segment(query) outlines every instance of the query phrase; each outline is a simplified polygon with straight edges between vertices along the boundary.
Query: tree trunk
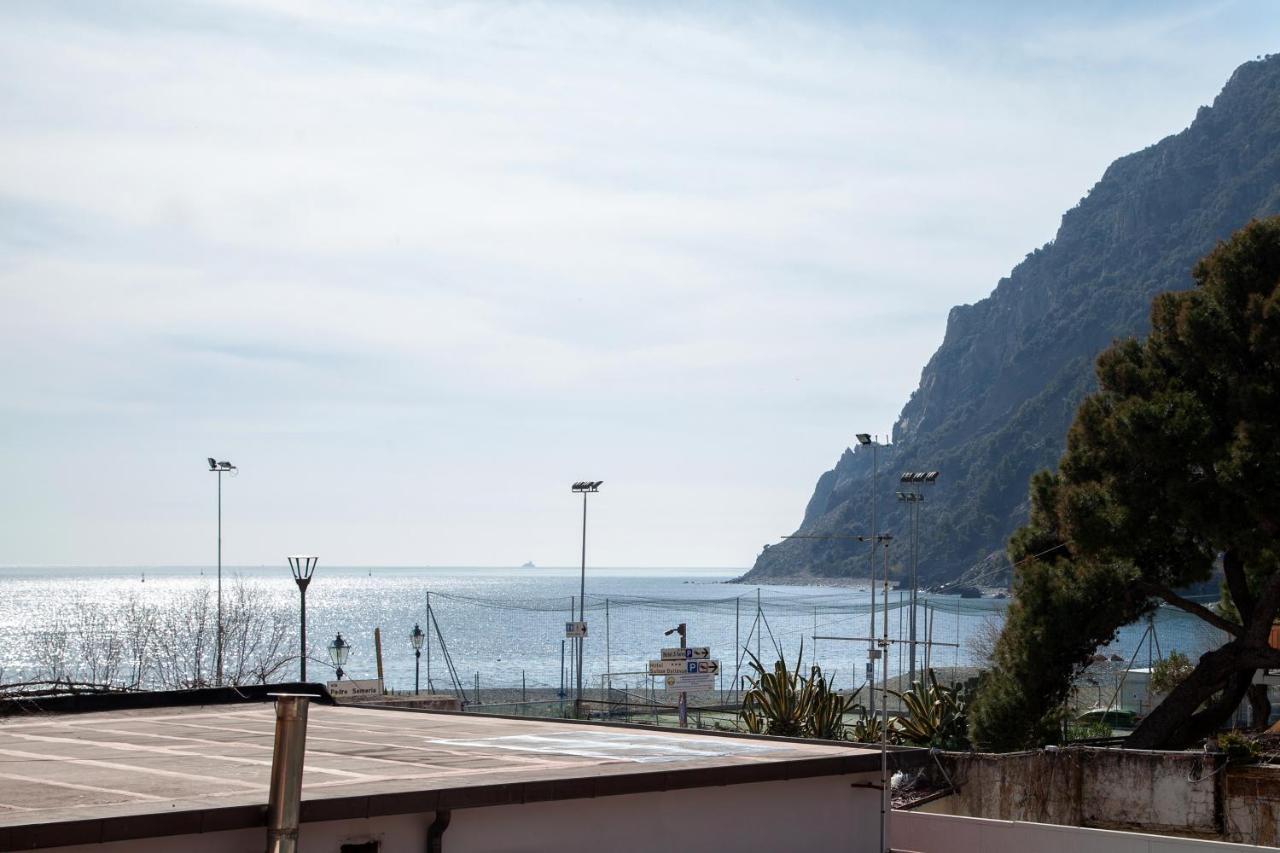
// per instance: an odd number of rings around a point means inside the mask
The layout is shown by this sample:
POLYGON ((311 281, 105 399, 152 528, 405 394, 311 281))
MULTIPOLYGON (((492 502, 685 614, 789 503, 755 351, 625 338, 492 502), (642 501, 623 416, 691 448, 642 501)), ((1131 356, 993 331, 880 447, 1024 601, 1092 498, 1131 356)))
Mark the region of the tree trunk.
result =
POLYGON ((1251 651, 1237 640, 1204 654, 1196 667, 1139 725, 1126 741, 1127 747, 1142 749, 1182 748, 1196 738, 1205 737, 1227 721, 1246 693, 1256 668, 1251 651), (1196 711, 1220 691, 1224 693, 1202 710, 1196 711))
POLYGON ((1256 597, 1248 587, 1243 563, 1235 551, 1229 548, 1224 552, 1224 573, 1241 621, 1242 630, 1239 636, 1222 646, 1204 654, 1191 674, 1170 693, 1168 697, 1147 716, 1127 740, 1128 747, 1149 749, 1178 748, 1213 734, 1226 723, 1248 694, 1255 719, 1269 717, 1270 707, 1264 692, 1250 688, 1257 668, 1280 668, 1280 651, 1269 646, 1269 632, 1280 606, 1280 573, 1273 575, 1256 597), (1221 689, 1222 695, 1210 701, 1221 689))
POLYGON ((1268 724, 1272 707, 1270 701, 1266 684, 1251 684, 1248 689, 1248 696, 1251 712, 1251 726, 1255 728, 1265 728, 1268 724))

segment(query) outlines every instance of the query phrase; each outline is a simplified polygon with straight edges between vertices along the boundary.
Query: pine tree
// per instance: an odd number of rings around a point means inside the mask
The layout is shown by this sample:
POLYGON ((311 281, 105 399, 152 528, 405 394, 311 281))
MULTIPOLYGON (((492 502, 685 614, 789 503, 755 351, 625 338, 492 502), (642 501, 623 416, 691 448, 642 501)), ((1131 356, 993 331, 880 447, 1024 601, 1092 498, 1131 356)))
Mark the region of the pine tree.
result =
POLYGON ((1269 630, 1280 605, 1280 271, 1280 217, 1250 223, 1196 264, 1194 289, 1158 295, 1152 305, 1152 331, 1144 341, 1119 341, 1097 359, 1098 391, 1085 399, 1075 417, 1057 473, 1041 472, 1031 482, 1031 519, 1010 539, 1009 554, 1016 564, 1015 599, 996 651, 996 667, 983 685, 973 713, 975 742, 999 749, 1043 743, 1078 669, 1121 628, 1163 602, 1182 609, 1226 632, 1228 641, 1202 656, 1195 668, 1141 724, 1128 741, 1137 748, 1176 747, 1205 736, 1224 723, 1247 694, 1259 715, 1268 711, 1264 692, 1249 688, 1257 668, 1280 667, 1280 652, 1268 647, 1269 630), (1219 558, 1231 607, 1215 611, 1178 595, 1174 590, 1209 579, 1219 558))

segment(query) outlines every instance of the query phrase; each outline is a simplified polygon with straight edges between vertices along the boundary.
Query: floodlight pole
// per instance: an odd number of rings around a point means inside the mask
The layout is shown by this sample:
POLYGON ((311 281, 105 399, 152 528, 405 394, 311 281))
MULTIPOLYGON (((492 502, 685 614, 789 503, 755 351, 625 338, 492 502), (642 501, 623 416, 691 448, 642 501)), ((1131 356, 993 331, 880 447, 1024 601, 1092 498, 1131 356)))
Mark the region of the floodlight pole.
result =
MULTIPOLYGON (((587 521, 587 491, 582 491, 583 511, 579 605, 579 622, 585 621, 585 556, 587 521)), ((576 640, 577 649, 575 718, 581 719, 583 647, 585 638, 580 635, 576 640)))
MULTIPOLYGON (((871 546, 869 554, 870 580, 870 615, 868 637, 875 637, 876 592, 875 587, 875 544, 878 540, 877 516, 878 502, 878 449, 882 444, 869 434, 857 434, 856 438, 862 446, 871 446, 873 457, 873 484, 871 506, 871 527, 870 534, 871 546)), ((875 714, 875 696, 874 683, 876 662, 872 651, 875 645, 872 641, 868 646, 870 670, 868 682, 870 713, 875 714)))
MULTIPOLYGON (((582 493, 583 499, 583 509, 580 584, 580 591, 578 599, 578 622, 585 622, 585 557, 587 522, 587 495, 598 491, 602 481, 581 481, 573 484, 570 491, 582 493)), ((574 709, 575 718, 580 718, 582 710, 582 677, 585 636, 574 637, 576 652, 576 687, 574 709)))
POLYGON ((223 681, 223 650, 224 642, 222 592, 222 537, 221 478, 223 473, 238 470, 236 466, 227 461, 217 461, 212 457, 208 457, 209 470, 217 474, 217 546, 216 641, 216 685, 221 686, 223 681))

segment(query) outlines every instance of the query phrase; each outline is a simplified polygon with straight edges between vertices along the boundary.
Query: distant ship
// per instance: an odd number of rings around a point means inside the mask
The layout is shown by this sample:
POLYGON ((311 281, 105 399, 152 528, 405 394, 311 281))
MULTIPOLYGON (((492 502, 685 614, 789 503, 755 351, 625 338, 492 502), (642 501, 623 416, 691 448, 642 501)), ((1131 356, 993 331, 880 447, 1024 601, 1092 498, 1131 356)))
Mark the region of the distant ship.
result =
POLYGON ((538 567, 531 561, 527 561, 519 568, 524 569, 534 569, 538 567))

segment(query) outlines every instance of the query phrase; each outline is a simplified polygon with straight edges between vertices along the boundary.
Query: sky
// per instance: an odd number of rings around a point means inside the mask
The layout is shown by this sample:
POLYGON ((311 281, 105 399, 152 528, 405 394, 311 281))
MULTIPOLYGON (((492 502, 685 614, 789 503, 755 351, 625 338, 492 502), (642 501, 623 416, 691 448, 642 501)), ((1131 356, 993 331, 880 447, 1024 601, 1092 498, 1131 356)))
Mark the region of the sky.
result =
POLYGON ((761 547, 796 527, 815 481, 859 432, 887 433, 942 338, 950 307, 983 298, 1022 257, 1045 241, 1113 159, 1183 129, 1240 63, 1280 48, 1280 18, 1268 2, 897 4, 796 2, 486 3, 260 0, 5 1, 0 18, 0 565, 211 565, 216 556, 217 486, 206 456, 240 466, 222 485, 225 564, 283 566, 286 554, 313 553, 330 565, 576 565, 583 512, 572 481, 604 480, 589 506, 587 562, 597 566, 748 567, 761 547))

